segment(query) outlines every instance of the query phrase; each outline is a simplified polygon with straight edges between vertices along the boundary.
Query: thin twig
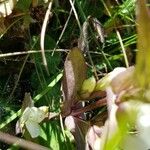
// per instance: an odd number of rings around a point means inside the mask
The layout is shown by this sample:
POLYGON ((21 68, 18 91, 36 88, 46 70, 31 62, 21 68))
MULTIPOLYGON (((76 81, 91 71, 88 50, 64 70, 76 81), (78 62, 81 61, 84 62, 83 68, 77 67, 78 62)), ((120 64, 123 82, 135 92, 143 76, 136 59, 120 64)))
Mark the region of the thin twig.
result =
POLYGON ((26 149, 35 150, 50 150, 50 148, 45 147, 41 145, 34 143, 30 141, 25 140, 21 138, 16 137, 6 133, 4 133, 0 131, 0 140, 6 143, 10 144, 14 144, 26 149))
POLYGON ((70 3, 74 13, 76 19, 79 27, 80 31, 82 31, 82 29, 79 19, 78 15, 74 6, 74 2, 73 4, 72 0, 69 0, 70 3))
POLYGON ((45 34, 47 25, 48 23, 49 17, 52 16, 51 7, 52 9, 52 4, 53 0, 51 0, 49 3, 48 8, 46 12, 42 27, 40 41, 41 50, 43 61, 43 63, 45 67, 48 74, 49 74, 49 72, 48 68, 45 54, 44 49, 45 34))
MULTIPOLYGON (((0 58, 10 57, 20 55, 33 54, 37 53, 41 53, 41 50, 32 50, 28 51, 24 51, 18 52, 6 53, 0 54, 0 58)), ((68 49, 57 49, 54 51, 61 52, 66 52, 70 50, 68 49)), ((45 50, 46 54, 47 53, 53 52, 53 50, 45 50)))

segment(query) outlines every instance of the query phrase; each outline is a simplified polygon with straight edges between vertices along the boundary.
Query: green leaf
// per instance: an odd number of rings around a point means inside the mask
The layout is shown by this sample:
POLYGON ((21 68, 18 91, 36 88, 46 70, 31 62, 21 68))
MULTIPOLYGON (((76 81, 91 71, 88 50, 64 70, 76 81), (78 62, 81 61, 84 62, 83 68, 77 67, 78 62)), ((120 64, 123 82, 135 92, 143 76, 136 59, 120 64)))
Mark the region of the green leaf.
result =
POLYGON ((73 143, 70 142, 72 142, 71 139, 67 139, 70 138, 65 132, 65 135, 64 135, 60 126, 60 122, 58 120, 54 120, 52 121, 43 123, 41 126, 42 129, 39 137, 38 138, 38 143, 42 144, 40 145, 46 146, 52 149, 57 150, 74 150, 73 147, 73 143))

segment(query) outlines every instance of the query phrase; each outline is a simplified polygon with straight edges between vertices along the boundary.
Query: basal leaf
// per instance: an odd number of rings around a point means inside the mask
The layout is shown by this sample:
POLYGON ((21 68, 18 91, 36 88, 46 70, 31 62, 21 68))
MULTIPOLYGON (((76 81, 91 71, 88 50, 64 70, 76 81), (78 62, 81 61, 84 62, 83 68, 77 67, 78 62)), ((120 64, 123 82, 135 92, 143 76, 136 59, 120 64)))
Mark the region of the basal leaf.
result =
POLYGON ((80 49, 76 48, 73 48, 69 53, 66 59, 64 66, 63 83, 62 82, 63 90, 63 98, 65 102, 63 108, 63 112, 66 114, 70 113, 70 110, 71 106, 77 102, 79 97, 78 94, 80 90, 84 80, 86 79, 86 66, 84 58, 82 53, 80 49))

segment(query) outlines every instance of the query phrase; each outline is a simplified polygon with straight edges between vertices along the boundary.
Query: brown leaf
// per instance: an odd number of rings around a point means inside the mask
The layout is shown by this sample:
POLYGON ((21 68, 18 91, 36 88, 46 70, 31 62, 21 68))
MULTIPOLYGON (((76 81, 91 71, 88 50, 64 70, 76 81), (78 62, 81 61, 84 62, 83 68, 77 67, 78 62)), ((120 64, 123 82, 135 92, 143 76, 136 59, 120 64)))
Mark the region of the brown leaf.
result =
POLYGON ((79 99, 79 98, 78 94, 81 88, 83 82, 86 78, 86 66, 85 62, 84 57, 80 49, 76 48, 73 48, 69 53, 66 59, 64 66, 63 82, 62 85, 64 103, 62 112, 64 113, 62 114, 69 114, 71 112, 71 108, 79 99))

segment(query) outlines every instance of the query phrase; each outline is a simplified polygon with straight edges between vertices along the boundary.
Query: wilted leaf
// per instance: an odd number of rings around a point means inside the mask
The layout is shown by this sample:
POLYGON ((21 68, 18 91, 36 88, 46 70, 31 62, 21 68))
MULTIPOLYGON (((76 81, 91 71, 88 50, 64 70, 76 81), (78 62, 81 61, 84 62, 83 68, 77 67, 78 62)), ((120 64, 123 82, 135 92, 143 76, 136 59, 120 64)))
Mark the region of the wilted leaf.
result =
MULTIPOLYGON (((34 103, 31 97, 30 93, 25 93, 25 95, 22 103, 21 112, 23 113, 26 108, 29 107, 33 107, 34 105, 34 103)), ((20 120, 18 120, 16 124, 16 134, 22 133, 22 131, 23 133, 22 128, 20 124, 20 120)))
POLYGON ((86 66, 84 58, 82 53, 80 49, 76 48, 73 48, 69 53, 66 59, 64 66, 63 83, 62 82, 63 90, 63 100, 64 98, 63 113, 65 114, 69 114, 70 112, 71 107, 79 100, 79 96, 78 94, 80 90, 84 80, 86 79, 86 66))
POLYGON ((97 33, 99 39, 101 43, 104 43, 105 41, 105 35, 104 30, 102 26, 102 25, 97 18, 92 18, 91 16, 90 20, 93 25, 94 29, 97 33))
POLYGON ((83 52, 87 52, 89 50, 88 37, 88 31, 89 23, 89 19, 87 19, 83 24, 82 29, 79 40, 78 41, 78 46, 83 52))
POLYGON ((31 121, 28 120, 25 124, 27 129, 30 134, 32 138, 35 138, 39 136, 40 134, 40 126, 37 122, 31 121))
POLYGON ((24 111, 20 119, 20 127, 23 128, 24 126, 25 125, 31 136, 31 137, 35 138, 36 137, 40 134, 40 128, 39 124, 44 118, 48 117, 48 108, 47 106, 43 106, 38 108, 34 107, 27 107, 24 111))
POLYGON ((146 1, 144 0, 138 0, 137 3, 137 22, 138 40, 137 45, 138 51, 136 61, 136 69, 135 80, 140 87, 144 88, 148 88, 150 85, 150 50, 150 14, 148 10, 148 8, 146 8, 146 1))

